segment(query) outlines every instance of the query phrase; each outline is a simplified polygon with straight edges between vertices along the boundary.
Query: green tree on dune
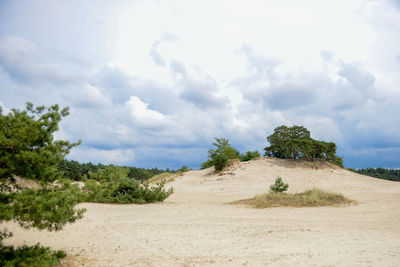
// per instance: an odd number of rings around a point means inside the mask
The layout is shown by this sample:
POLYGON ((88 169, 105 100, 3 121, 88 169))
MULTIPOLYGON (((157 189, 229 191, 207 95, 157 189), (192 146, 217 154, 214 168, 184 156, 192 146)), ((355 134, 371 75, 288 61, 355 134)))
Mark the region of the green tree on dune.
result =
POLYGON ((224 138, 215 138, 215 142, 213 144, 214 148, 208 150, 208 160, 202 164, 202 168, 206 168, 209 167, 214 166, 217 171, 221 171, 228 163, 229 160, 234 159, 239 159, 240 157, 240 153, 234 148, 229 144, 229 140, 224 138))
POLYGON ((266 156, 289 159, 305 159, 311 161, 317 159, 324 159, 340 166, 343 166, 342 158, 336 155, 336 151, 337 147, 335 143, 316 140, 312 139, 309 130, 302 126, 296 126, 288 127, 283 125, 274 129, 274 133, 267 137, 270 146, 264 148, 266 156))

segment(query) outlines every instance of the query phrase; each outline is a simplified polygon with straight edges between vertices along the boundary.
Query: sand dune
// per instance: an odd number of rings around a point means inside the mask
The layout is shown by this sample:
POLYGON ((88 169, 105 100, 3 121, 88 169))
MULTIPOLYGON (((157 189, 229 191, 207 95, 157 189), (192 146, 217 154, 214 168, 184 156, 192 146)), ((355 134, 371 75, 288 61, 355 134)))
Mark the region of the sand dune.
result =
POLYGON ((64 262, 65 266, 258 266, 305 266, 399 266, 400 259, 400 183, 381 180, 357 174, 326 163, 313 163, 274 159, 260 159, 255 161, 234 164, 221 175, 214 174, 212 169, 188 172, 167 185, 175 188, 175 193, 163 203, 146 205, 126 205, 82 204, 87 210, 84 219, 68 226, 62 231, 54 233, 20 229, 15 223, 5 225, 16 234, 6 242, 15 245, 40 243, 53 248, 65 250, 69 256, 64 262), (299 192, 315 187, 330 191, 343 193, 347 197, 358 201, 358 205, 343 207, 253 209, 239 205, 226 205, 227 202, 246 198, 266 192, 277 176, 281 176, 290 185, 289 192, 299 192))

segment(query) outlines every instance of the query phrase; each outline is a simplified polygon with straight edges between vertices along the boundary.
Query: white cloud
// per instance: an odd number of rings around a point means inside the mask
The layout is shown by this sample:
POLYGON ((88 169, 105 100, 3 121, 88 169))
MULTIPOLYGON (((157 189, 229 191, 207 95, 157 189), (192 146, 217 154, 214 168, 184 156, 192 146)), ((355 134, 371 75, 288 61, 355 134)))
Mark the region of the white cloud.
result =
POLYGON ((148 108, 148 104, 142 101, 136 96, 131 96, 129 100, 125 102, 125 107, 129 113, 133 122, 135 123, 135 126, 147 128, 164 128, 168 122, 166 116, 154 110, 148 108))
POLYGON ((135 152, 131 149, 117 149, 107 150, 91 148, 85 148, 77 147, 72 150, 68 157, 82 162, 87 162, 107 164, 123 165, 135 161, 135 152))
POLYGON ((68 95, 68 96, 73 102, 75 106, 82 107, 95 107, 105 109, 109 108, 112 103, 110 97, 106 96, 102 89, 91 85, 87 83, 85 83, 74 88, 68 95))
POLYGON ((0 64, 8 74, 9 76, 18 81, 26 83, 55 84, 58 86, 64 86, 67 84, 75 83, 81 81, 82 77, 76 72, 67 71, 63 68, 56 64, 43 63, 40 59, 37 47, 33 42, 21 37, 13 36, 6 36, 0 40, 0 64))
POLYGON ((222 1, 225 8, 234 14, 247 19, 262 21, 271 21, 279 24, 286 25, 310 27, 315 27, 320 22, 321 18, 319 14, 303 7, 292 3, 287 5, 284 1, 273 1, 251 0, 246 2, 238 0, 226 0, 222 1))

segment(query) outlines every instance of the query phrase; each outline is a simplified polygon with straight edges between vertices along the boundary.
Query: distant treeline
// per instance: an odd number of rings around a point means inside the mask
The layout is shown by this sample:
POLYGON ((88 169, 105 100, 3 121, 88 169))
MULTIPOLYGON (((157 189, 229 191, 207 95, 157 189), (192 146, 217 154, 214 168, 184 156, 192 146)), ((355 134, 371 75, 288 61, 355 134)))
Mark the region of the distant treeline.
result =
MULTIPOLYGON (((88 174, 89 172, 96 173, 99 169, 103 169, 111 165, 96 164, 96 165, 90 162, 88 163, 80 163, 76 161, 72 160, 65 160, 65 159, 60 162, 58 166, 58 170, 62 173, 63 177, 69 179, 76 181, 80 181, 84 179, 88 174)), ((133 178, 140 181, 144 181, 158 174, 166 172, 176 172, 173 170, 168 169, 164 170, 156 168, 149 169, 132 167, 124 167, 129 169, 128 177, 133 178)))
POLYGON ((363 175, 366 175, 377 178, 382 179, 394 181, 400 181, 400 170, 393 169, 379 168, 367 168, 365 169, 361 169, 355 170, 357 169, 350 169, 353 171, 363 175))

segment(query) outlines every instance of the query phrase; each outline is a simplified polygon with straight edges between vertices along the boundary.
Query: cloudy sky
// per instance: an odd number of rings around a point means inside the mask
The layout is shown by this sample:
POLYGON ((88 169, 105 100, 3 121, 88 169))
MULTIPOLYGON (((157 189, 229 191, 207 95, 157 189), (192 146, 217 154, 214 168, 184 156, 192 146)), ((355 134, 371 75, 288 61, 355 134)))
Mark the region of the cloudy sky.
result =
POLYGON ((83 140, 82 145, 72 151, 68 158, 84 162, 99 162, 144 167, 176 168, 186 165, 196 168, 207 158, 207 152, 214 137, 227 137, 233 146, 242 151, 261 149, 268 145, 265 137, 270 135, 275 127, 282 125, 302 125, 309 129, 315 139, 336 142, 346 167, 400 167, 400 0, 345 0, 327 1, 315 0, 179 1, 175 0, 58 1, 49 0, 27 1, 1 0, 0 6, 0 104, 5 112, 14 107, 23 108, 27 100, 39 105, 59 104, 70 107, 71 113, 63 122, 57 137, 72 141, 83 140))

